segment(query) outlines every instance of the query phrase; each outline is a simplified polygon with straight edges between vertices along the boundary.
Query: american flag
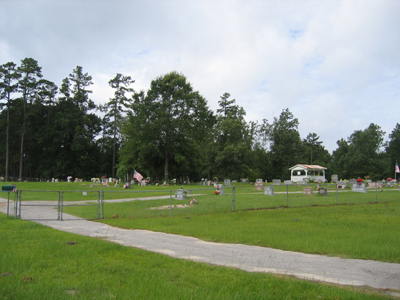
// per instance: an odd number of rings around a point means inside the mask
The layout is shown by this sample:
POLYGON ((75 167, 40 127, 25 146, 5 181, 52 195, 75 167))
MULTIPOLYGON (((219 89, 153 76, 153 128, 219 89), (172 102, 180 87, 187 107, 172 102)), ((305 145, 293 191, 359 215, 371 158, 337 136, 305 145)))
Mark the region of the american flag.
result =
POLYGON ((134 171, 133 179, 134 177, 137 181, 141 182, 143 178, 143 176, 135 170, 134 171))

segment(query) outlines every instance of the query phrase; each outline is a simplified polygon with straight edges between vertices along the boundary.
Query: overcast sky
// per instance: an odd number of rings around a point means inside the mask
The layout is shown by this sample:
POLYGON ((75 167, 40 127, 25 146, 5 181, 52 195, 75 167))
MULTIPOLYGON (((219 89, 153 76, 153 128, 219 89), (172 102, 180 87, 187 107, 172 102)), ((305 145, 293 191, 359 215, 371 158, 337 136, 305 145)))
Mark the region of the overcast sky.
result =
POLYGON ((194 87, 206 98, 211 109, 216 110, 221 96, 227 91, 247 113, 246 120, 260 121, 265 118, 271 123, 287 107, 299 121, 299 130, 302 140, 311 132, 317 133, 326 148, 331 152, 337 148, 336 140, 349 137, 355 130, 364 130, 371 123, 378 124, 388 135, 400 120, 400 0, 293 1, 285 0, 202 1, 190 0, 175 1, 163 0, 132 1, 124 0, 0 0, 0 65, 10 61, 19 64, 22 59, 30 56, 39 62, 44 77, 60 86, 62 79, 68 76, 77 65, 82 66, 84 71, 93 77, 92 98, 97 103, 105 103, 114 94, 107 82, 118 73, 129 75, 136 81, 132 86, 136 91, 148 89, 152 79, 175 70, 182 73, 194 87))

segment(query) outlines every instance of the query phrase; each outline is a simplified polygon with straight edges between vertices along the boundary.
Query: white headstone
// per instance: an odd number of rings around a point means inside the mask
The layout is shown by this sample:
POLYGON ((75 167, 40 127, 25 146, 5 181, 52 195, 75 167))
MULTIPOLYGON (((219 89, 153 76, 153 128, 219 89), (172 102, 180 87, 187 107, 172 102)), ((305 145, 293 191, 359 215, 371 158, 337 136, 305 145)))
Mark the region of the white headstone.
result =
POLYGON ((184 191, 185 190, 179 189, 178 189, 175 194, 175 199, 178 200, 182 200, 187 199, 186 194, 184 191))
POLYGON ((352 184, 352 191, 355 192, 367 193, 366 188, 366 183, 354 183, 356 184, 352 184))
POLYGON ((272 186, 267 186, 265 187, 264 188, 264 195, 270 196, 274 196, 274 187, 272 186))

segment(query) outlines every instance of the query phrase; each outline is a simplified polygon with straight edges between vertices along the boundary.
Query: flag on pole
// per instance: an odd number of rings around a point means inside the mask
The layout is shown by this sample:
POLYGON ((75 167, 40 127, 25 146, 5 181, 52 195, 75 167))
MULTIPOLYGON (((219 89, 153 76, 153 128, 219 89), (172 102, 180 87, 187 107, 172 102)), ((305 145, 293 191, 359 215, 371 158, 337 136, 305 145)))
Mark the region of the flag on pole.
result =
POLYGON ((399 165, 398 164, 396 160, 395 173, 400 173, 399 165))
POLYGON ((133 178, 134 178, 138 181, 141 182, 143 178, 143 176, 135 170, 134 169, 133 178))

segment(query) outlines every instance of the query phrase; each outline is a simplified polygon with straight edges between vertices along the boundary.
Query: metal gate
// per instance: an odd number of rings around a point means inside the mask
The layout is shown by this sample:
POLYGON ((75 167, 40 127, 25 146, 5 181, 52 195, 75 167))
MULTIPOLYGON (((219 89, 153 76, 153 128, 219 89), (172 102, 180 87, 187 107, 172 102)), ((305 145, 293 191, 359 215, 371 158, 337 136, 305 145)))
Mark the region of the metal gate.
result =
POLYGON ((18 196, 17 192, 11 191, 0 191, 0 197, 0 211, 6 214, 8 219, 9 216, 13 216, 16 218, 18 213, 17 208, 18 196), (4 194, 7 193, 7 196, 4 194))
POLYGON ((33 190, 19 190, 18 195, 17 207, 15 209, 18 213, 16 213, 16 217, 24 220, 44 220, 48 221, 57 220, 61 221, 66 220, 93 219, 98 219, 102 218, 101 191, 55 191, 33 190), (81 193, 85 196, 85 193, 93 193, 97 194, 97 200, 78 200, 74 201, 65 196, 73 193, 81 193), (84 217, 77 217, 67 213, 75 208, 80 207, 80 214, 84 217), (38 199, 38 192, 43 193, 39 196, 46 199, 38 199), (64 208, 66 208, 66 212, 64 212, 64 208))

